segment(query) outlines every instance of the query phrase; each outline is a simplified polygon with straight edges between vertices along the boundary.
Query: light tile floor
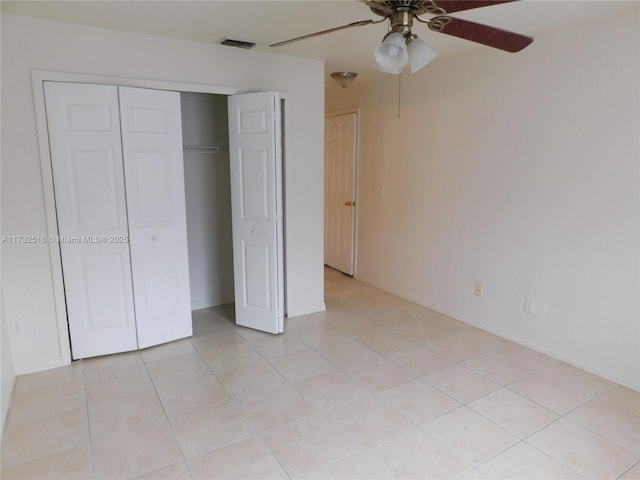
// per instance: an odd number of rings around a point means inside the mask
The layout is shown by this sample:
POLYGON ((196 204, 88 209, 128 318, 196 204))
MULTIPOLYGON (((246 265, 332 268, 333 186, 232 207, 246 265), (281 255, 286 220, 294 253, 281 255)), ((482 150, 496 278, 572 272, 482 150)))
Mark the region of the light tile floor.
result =
POLYGON ((149 349, 87 360, 62 368, 19 377, 2 446, 2 479, 216 479, 233 478, 386 479, 397 478, 420 479, 640 479, 640 394, 634 391, 399 298, 329 269, 326 273, 327 312, 287 320, 285 334, 274 336, 234 326, 232 305, 193 312, 194 337, 149 349))

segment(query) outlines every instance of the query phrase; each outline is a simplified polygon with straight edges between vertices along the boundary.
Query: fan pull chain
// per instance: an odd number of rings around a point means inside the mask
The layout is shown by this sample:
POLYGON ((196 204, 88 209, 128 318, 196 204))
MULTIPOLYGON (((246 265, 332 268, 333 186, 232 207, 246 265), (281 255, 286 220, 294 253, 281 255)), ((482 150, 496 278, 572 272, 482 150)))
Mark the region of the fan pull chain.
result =
POLYGON ((401 114, 401 95, 402 75, 402 69, 400 69, 400 73, 398 75, 398 118, 400 118, 401 114))

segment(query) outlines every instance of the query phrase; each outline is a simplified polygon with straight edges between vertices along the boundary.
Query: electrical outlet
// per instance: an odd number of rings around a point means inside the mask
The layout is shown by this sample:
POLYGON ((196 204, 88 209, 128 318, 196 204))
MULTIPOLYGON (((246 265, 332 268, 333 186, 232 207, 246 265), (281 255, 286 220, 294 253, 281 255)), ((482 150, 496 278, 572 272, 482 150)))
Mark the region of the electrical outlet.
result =
POLYGON ((480 283, 475 283, 474 288, 474 295, 478 297, 482 297, 483 295, 483 285, 480 283))
POLYGON ((23 333, 24 329, 24 325, 22 321, 23 320, 17 320, 12 322, 12 331, 14 335, 20 335, 23 333))
POLYGON ((525 301, 524 308, 524 312, 528 314, 532 315, 536 313, 536 303, 533 299, 526 298, 525 301))

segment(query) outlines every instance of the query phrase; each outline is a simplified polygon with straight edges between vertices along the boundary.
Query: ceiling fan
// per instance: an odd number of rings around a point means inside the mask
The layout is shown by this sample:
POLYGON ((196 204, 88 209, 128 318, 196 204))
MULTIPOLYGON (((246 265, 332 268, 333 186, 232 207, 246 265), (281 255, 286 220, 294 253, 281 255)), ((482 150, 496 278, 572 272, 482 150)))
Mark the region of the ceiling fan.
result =
POLYGON ((399 74, 404 66, 409 63, 413 74, 437 57, 437 52, 433 50, 411 30, 414 20, 426 24, 430 30, 468 40, 512 53, 520 51, 532 43, 533 38, 504 30, 449 16, 448 14, 471 9, 512 2, 516 0, 362 0, 374 14, 384 18, 377 20, 365 20, 297 37, 270 45, 276 47, 350 28, 380 23, 388 20, 390 27, 381 44, 375 49, 374 55, 377 68, 388 73, 399 74), (419 17, 426 14, 435 16, 427 20, 419 17))

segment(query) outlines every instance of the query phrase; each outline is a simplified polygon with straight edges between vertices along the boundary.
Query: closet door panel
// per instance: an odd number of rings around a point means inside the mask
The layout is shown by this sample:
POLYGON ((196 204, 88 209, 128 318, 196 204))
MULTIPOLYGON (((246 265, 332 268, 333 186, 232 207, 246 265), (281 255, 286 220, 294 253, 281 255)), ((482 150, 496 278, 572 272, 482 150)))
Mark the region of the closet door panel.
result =
POLYGON ((172 192, 170 179, 171 171, 170 158, 163 152, 136 152, 131 160, 133 164, 131 170, 133 177, 132 189, 135 189, 136 196, 130 199, 130 203, 134 203, 132 211, 133 215, 132 222, 139 228, 147 227, 170 226, 174 223, 172 203, 172 192))
MULTIPOLYGON (((130 326, 131 311, 127 307, 127 297, 131 292, 130 266, 117 251, 110 252, 105 249, 96 252, 92 247, 85 247, 79 254, 67 255, 64 260, 66 269, 78 274, 69 277, 65 284, 67 291, 73 292, 74 302, 84 304, 82 319, 86 330, 101 335, 106 330, 130 326)), ((131 349, 136 349, 136 344, 132 342, 131 349)), ((105 349, 102 353, 115 353, 105 349)), ((79 349, 79 345, 74 344, 74 350, 79 349)))
POLYGON ((175 249, 151 249, 140 255, 137 260, 141 275, 144 275, 140 288, 136 290, 137 303, 142 311, 142 315, 150 321, 160 320, 168 317, 177 315, 179 311, 179 300, 176 295, 178 291, 176 282, 177 278, 177 270, 175 261, 176 255, 175 249))
POLYGON ((272 333, 282 333, 284 324, 283 316, 283 225, 281 124, 279 95, 275 91, 231 96, 228 100, 232 218, 236 324, 272 333))
POLYGON ((113 150, 96 148, 92 149, 79 149, 69 148, 68 156, 60 167, 66 171, 65 176, 69 182, 68 189, 61 189, 58 196, 67 197, 64 201, 70 203, 72 212, 61 211, 59 217, 63 231, 90 232, 101 230, 126 234, 126 222, 124 222, 122 171, 122 156, 115 158, 113 150))
POLYGON ((125 199, 117 89, 111 86, 45 82, 44 86, 51 154, 64 282, 73 358, 77 359, 137 349, 125 199))
POLYGON ((124 87, 119 88, 125 173, 135 306, 139 348, 143 348, 192 335, 188 265, 180 100, 179 93, 124 87))

